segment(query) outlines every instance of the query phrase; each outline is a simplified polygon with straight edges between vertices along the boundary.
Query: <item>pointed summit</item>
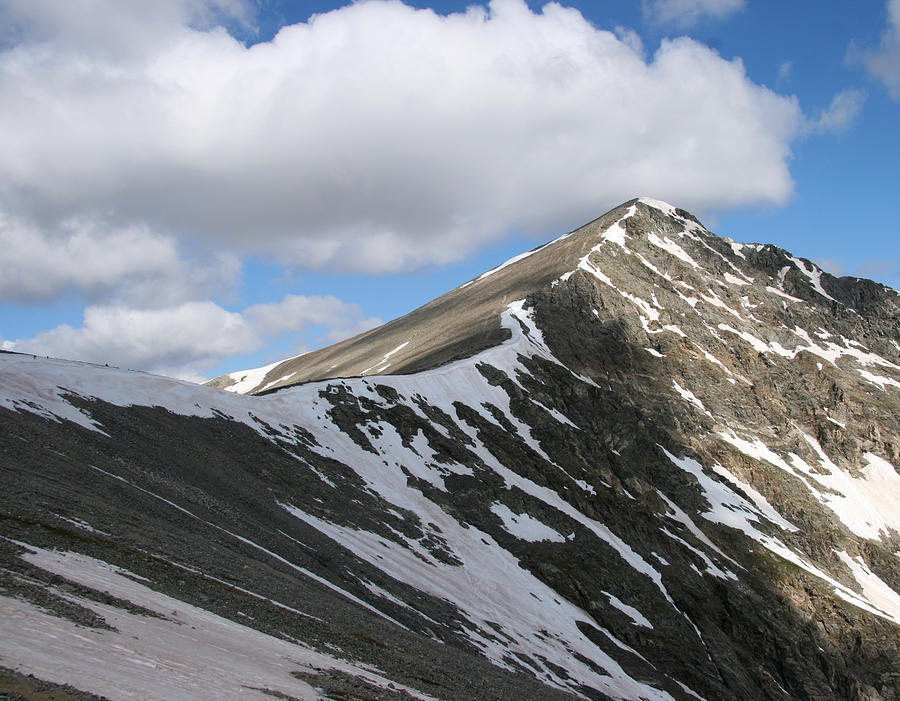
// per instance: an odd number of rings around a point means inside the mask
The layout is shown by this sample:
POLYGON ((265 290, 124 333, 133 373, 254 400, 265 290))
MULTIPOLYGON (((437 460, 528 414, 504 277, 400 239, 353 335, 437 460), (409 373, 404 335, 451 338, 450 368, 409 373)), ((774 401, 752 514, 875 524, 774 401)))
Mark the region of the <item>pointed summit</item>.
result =
POLYGON ((580 260, 607 237, 618 241, 623 220, 634 220, 629 225, 636 231, 655 230, 661 226, 677 227, 679 222, 697 223, 692 216, 660 201, 635 199, 621 205, 585 225, 550 242, 517 256, 406 315, 377 328, 329 347, 259 369, 235 372, 210 380, 209 385, 243 393, 259 393, 314 380, 375 374, 415 372, 474 355, 509 338, 509 331, 501 325, 501 315, 509 304, 551 284, 562 276, 576 269, 580 260), (638 227, 638 219, 647 220, 638 227))
POLYGON ((765 299, 775 304, 777 317, 788 300, 803 301, 825 312, 845 316, 874 306, 887 309, 887 323, 896 318, 896 304, 885 307, 881 286, 867 281, 837 280, 813 265, 772 246, 738 244, 710 233, 693 215, 670 204, 647 197, 626 202, 585 225, 549 243, 515 257, 403 317, 338 344, 256 370, 237 372, 211 380, 210 385, 244 393, 260 393, 314 380, 385 374, 408 374, 472 356, 510 338, 500 318, 511 303, 547 294, 563 282, 561 290, 580 290, 581 298, 571 301, 568 310, 591 314, 584 306, 585 299, 597 300, 596 318, 611 310, 652 337, 661 332, 688 334, 680 325, 682 317, 705 319, 694 333, 723 325, 749 337, 744 299, 765 299), (577 281, 585 275, 591 280, 592 292, 577 281))
MULTIPOLYGON (((153 667, 196 676, 175 685, 217 696, 211 685, 235 659, 252 659, 258 687, 292 699, 315 695, 314 686, 345 696, 361 674, 377 686, 466 699, 693 699, 898 699, 900 604, 900 296, 875 282, 832 276, 774 246, 735 243, 711 234, 686 211, 641 198, 482 275, 401 319, 337 346, 229 379, 266 396, 245 396, 118 369, 0 353, 0 465, 3 481, 0 556, 8 592, 0 602, 19 614, 0 618, 3 664, 16 669, 68 678, 90 619, 116 629, 90 632, 92 647, 77 669, 101 668, 99 694, 133 673, 133 649, 153 667), (313 377, 357 376, 287 387, 313 377), (34 630, 52 631, 31 648, 34 630), (292 661, 265 669, 264 659, 292 661), (41 659, 48 639, 60 642, 41 659)), ((240 673, 221 697, 245 697, 249 676, 240 673)), ((172 698, 143 686, 132 695, 172 698)))

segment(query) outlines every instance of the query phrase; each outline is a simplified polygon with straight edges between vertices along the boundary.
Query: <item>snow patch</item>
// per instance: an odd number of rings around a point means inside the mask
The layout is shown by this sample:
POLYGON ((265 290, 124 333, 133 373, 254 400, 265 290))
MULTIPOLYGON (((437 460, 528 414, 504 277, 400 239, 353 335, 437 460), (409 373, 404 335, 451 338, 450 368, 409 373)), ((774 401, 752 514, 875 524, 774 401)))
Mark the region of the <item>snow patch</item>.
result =
POLYGON ((627 233, 621 224, 628 218, 636 214, 636 207, 632 205, 621 219, 609 227, 603 234, 603 240, 619 245, 627 251, 626 241, 627 233))
POLYGON ((648 197, 641 197, 638 201, 643 204, 657 209, 661 211, 665 214, 672 217, 682 219, 676 212, 676 208, 672 205, 666 202, 656 199, 648 197))
POLYGON ((724 274, 725 281, 730 284, 741 286, 749 284, 752 282, 745 279, 740 278, 728 272, 724 274))
POLYGON ((549 526, 527 513, 517 514, 504 504, 495 501, 489 509, 502 520, 504 530, 521 540, 532 542, 548 541, 553 542, 565 542, 565 537, 549 526))
MULTIPOLYGON (((5 665, 36 676, 71 684, 85 691, 114 698, 157 698, 175 701, 194 701, 200 688, 206 698, 266 699, 272 696, 254 689, 266 689, 303 700, 320 698, 313 687, 290 673, 299 669, 313 673, 318 669, 337 670, 357 677, 386 690, 393 683, 378 671, 274 637, 160 593, 135 580, 132 574, 86 555, 45 550, 30 545, 22 560, 86 587, 112 595, 161 614, 161 619, 142 616, 69 593, 65 596, 96 613, 117 630, 112 631, 85 628, 49 614, 25 600, 0 596, 0 653, 5 665)), ((405 691, 422 700, 431 698, 406 686, 405 691)))
POLYGON ((680 396, 687 401, 692 404, 711 417, 713 416, 705 407, 699 399, 690 391, 681 387, 673 378, 672 383, 673 387, 680 396))
POLYGON ((814 290, 819 294, 829 300, 838 303, 840 303, 828 294, 821 285, 821 276, 823 271, 811 263, 807 266, 805 262, 789 255, 789 259, 794 263, 798 270, 808 278, 814 290))
POLYGON ((279 361, 263 367, 229 373, 227 376, 232 379, 235 383, 223 388, 227 391, 240 394, 245 394, 251 391, 261 383, 269 372, 284 361, 279 361))
POLYGON ((797 429, 801 437, 819 456, 820 467, 816 470, 795 453, 789 453, 790 463, 769 448, 757 437, 750 441, 740 438, 732 432, 718 432, 721 438, 747 456, 759 461, 764 461, 792 475, 802 477, 801 482, 815 497, 818 501, 828 507, 849 530, 862 537, 879 540, 892 530, 900 533, 900 476, 889 462, 869 452, 864 456, 868 464, 860 469, 861 477, 855 478, 832 462, 815 439, 797 429))
POLYGON ((637 625, 651 629, 653 629, 652 623, 639 611, 635 608, 626 604, 613 595, 605 591, 600 592, 606 596, 613 607, 624 613, 637 625))
POLYGON ((384 355, 382 359, 378 362, 362 371, 361 370, 360 376, 365 375, 373 370, 382 371, 386 369, 389 365, 385 365, 388 359, 406 347, 411 342, 407 341, 402 343, 384 355))
POLYGON ((646 237, 649 242, 695 268, 695 269, 702 270, 701 266, 677 244, 667 237, 659 237, 656 233, 651 233, 646 237))
POLYGON ((883 391, 887 391, 886 386, 892 386, 900 389, 900 382, 891 378, 880 376, 863 369, 858 369, 857 372, 867 381, 880 387, 883 391))
POLYGON ((900 625, 900 595, 880 578, 871 571, 860 556, 852 557, 845 551, 837 552, 838 557, 847 565, 862 590, 863 596, 894 622, 900 625))

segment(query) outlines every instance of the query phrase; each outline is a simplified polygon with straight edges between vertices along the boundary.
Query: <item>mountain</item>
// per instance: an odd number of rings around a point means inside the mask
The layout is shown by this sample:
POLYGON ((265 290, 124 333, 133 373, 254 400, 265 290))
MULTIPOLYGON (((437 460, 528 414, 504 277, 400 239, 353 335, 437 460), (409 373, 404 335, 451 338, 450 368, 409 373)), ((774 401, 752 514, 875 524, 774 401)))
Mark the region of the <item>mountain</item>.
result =
POLYGON ((836 278, 774 246, 736 243, 708 232, 690 213, 645 198, 626 203, 574 232, 499 266, 401 319, 327 349, 218 379, 204 387, 130 371, 13 354, 0 354, 0 467, 3 471, 0 680, 26 697, 45 682, 64 698, 108 698, 559 699, 898 699, 900 691, 900 295, 867 279, 836 278))

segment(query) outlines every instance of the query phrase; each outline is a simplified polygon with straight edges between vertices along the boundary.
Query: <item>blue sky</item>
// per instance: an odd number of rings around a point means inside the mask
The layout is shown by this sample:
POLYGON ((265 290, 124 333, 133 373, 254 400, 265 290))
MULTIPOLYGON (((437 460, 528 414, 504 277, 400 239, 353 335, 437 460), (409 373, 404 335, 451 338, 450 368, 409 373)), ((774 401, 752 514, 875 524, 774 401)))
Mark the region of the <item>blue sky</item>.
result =
POLYGON ((894 211, 900 177, 900 1, 620 0, 550 4, 505 0, 469 7, 467 2, 341 2, 273 0, 161 0, 152 4, 99 0, 8 0, 0 6, 0 284, 0 344, 9 349, 130 367, 196 380, 267 363, 332 342, 401 315, 514 255, 578 226, 633 196, 652 196, 691 210, 714 232, 742 241, 775 243, 838 274, 860 275, 900 289, 900 239, 894 211))

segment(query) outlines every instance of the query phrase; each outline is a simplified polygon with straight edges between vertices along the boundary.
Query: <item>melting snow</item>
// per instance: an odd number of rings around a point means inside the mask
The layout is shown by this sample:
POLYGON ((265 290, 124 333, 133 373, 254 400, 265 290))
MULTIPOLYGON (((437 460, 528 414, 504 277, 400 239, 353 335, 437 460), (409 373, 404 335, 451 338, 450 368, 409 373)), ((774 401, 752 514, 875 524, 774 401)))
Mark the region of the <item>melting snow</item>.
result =
POLYGON ((862 369, 857 369, 858 373, 865 379, 870 382, 879 386, 883 391, 887 391, 885 385, 900 388, 900 382, 891 378, 883 377, 862 369))
POLYGON ((199 517, 190 511, 167 499, 151 491, 134 484, 126 479, 113 474, 94 466, 89 466, 111 478, 122 482, 137 490, 161 501, 189 517, 198 521, 264 553, 277 561, 333 590, 346 598, 371 611, 377 615, 405 629, 402 624, 331 582, 287 560, 281 556, 246 538, 199 517))
POLYGON ((720 308, 739 319, 744 320, 743 316, 723 302, 716 293, 709 289, 709 295, 699 293, 701 298, 709 304, 720 308))
MULTIPOLYGON (((864 591, 863 595, 854 592, 799 554, 757 528, 759 521, 756 515, 771 509, 757 509, 737 494, 704 474, 699 463, 689 458, 678 459, 667 453, 671 460, 696 476, 712 506, 712 510, 703 514, 706 518, 741 530, 773 553, 793 563, 831 585, 838 596, 852 604, 884 618, 900 623, 900 596, 875 575, 867 571, 853 570, 864 591), (874 599, 864 592, 867 585, 873 594, 874 599)), ((869 454, 869 466, 876 481, 881 480, 894 482, 890 487, 894 503, 900 494, 895 483, 900 480, 889 464, 876 456, 869 454), (887 470, 891 471, 894 477, 888 477, 887 470)), ((741 446, 746 454, 771 462, 776 461, 781 463, 779 467, 790 470, 786 463, 760 443, 742 442, 741 446)), ((718 434, 737 447, 741 439, 729 434, 718 434)), ((716 471, 720 474, 725 472, 724 468, 717 467, 716 471)), ((895 518, 900 515, 900 510, 894 510, 895 518)), ((730 481, 738 482, 733 476, 729 476, 730 481)), ((791 525, 780 518, 783 524, 791 525)), ((792 525, 788 530, 796 530, 792 525)))
POLYGON ((666 237, 661 238, 654 233, 649 233, 647 239, 650 243, 662 249, 696 269, 702 270, 701 266, 688 254, 680 246, 670 239, 666 237))
POLYGON ((626 604, 613 595, 605 591, 601 591, 608 599, 613 607, 628 615, 636 625, 652 629, 653 625, 642 613, 635 608, 626 604))
MULTIPOLYGON (((5 665, 24 672, 70 684, 85 691, 115 698, 157 698, 175 701, 193 701, 201 688, 205 698, 272 698, 262 688, 303 700, 321 698, 312 686, 292 676, 292 671, 338 670, 361 678, 386 690, 391 682, 379 672, 263 633, 155 591, 131 578, 132 574, 93 558, 79 554, 56 552, 28 546, 31 552, 21 556, 29 563, 90 588, 104 592, 159 613, 161 618, 141 616, 68 593, 64 596, 102 616, 116 631, 86 628, 49 614, 23 599, 0 596, 0 653, 5 665)), ((418 699, 431 698, 409 688, 404 689, 418 699)))
POLYGON ((388 368, 390 364, 386 364, 389 359, 408 345, 410 341, 406 341, 384 355, 382 359, 378 362, 362 371, 361 371, 360 375, 365 375, 374 369, 380 372, 388 368))
POLYGON ((676 212, 676 208, 672 205, 666 202, 656 199, 648 197, 641 197, 638 201, 644 204, 657 209, 669 216, 681 219, 681 218, 676 212))
POLYGON ((531 542, 547 541, 554 542, 565 542, 565 537, 549 526, 527 513, 517 514, 504 504, 496 502, 491 505, 490 510, 502 520, 504 529, 512 535, 519 539, 531 542))
POLYGON ((814 265, 810 263, 808 268, 805 262, 793 257, 789 257, 798 269, 802 273, 809 279, 811 284, 815 291, 830 301, 837 302, 837 300, 830 296, 824 289, 821 284, 821 276, 823 271, 814 265))
POLYGON ((790 532, 795 532, 799 530, 798 528, 783 517, 769 503, 762 494, 761 494, 749 484, 737 478, 734 474, 717 464, 713 464, 711 469, 717 474, 730 482, 739 488, 748 496, 759 511, 770 521, 774 523, 784 530, 790 532))
POLYGON ((842 561, 847 565, 862 590, 862 594, 866 599, 883 612, 896 623, 900 624, 900 595, 891 588, 871 571, 860 556, 852 557, 846 552, 836 552, 842 561))
POLYGON ((228 377, 235 381, 233 384, 225 388, 226 391, 240 394, 244 394, 252 390, 261 383, 267 374, 274 368, 284 361, 278 361, 269 365, 259 368, 229 373, 228 377))
POLYGON ((615 696, 634 699, 672 699, 667 693, 652 688, 629 677, 617 662, 594 645, 576 625, 580 620, 594 626, 590 616, 564 599, 522 567, 514 557, 487 534, 472 526, 465 528, 435 505, 426 502, 424 506, 436 520, 441 532, 451 544, 453 553, 463 561, 458 567, 429 558, 425 566, 413 551, 366 531, 337 525, 289 507, 292 513, 392 577, 454 604, 472 624, 466 631, 469 638, 498 666, 510 669, 509 652, 520 653, 519 661, 529 667, 538 678, 558 688, 574 691, 572 684, 583 683, 615 696), (579 660, 578 656, 595 661, 607 672, 603 675, 579 660))
POLYGON ((739 278, 732 274, 727 271, 724 275, 725 281, 731 284, 740 286, 749 284, 750 281, 745 279, 739 278))
POLYGON ((768 286, 766 288, 767 291, 789 300, 789 301, 802 303, 805 301, 801 299, 788 294, 779 289, 774 287, 768 286))
POLYGON ((90 532, 108 536, 110 535, 109 533, 95 528, 81 518, 68 518, 55 513, 58 518, 79 528, 90 532))
POLYGON ((711 417, 713 416, 705 407, 699 399, 690 391, 681 387, 674 379, 672 382, 673 387, 680 396, 687 401, 692 404, 711 417))
POLYGON ((859 536, 877 540, 890 530, 900 532, 900 476, 887 461, 871 453, 864 454, 868 464, 860 470, 862 477, 855 478, 832 462, 813 438, 800 431, 801 438, 819 455, 820 469, 815 469, 794 453, 789 453, 790 463, 770 449, 757 437, 750 441, 738 437, 732 432, 719 432, 719 436, 749 457, 766 462, 790 474, 805 477, 801 481, 821 503, 830 508, 845 526, 859 536))
MULTIPOLYGON (((636 208, 633 204, 626 212, 621 219, 607 229, 603 234, 603 239, 610 242, 618 245, 627 250, 626 242, 627 232, 622 226, 622 222, 636 214, 636 208)), ((600 247, 598 245, 594 250, 600 247)))

